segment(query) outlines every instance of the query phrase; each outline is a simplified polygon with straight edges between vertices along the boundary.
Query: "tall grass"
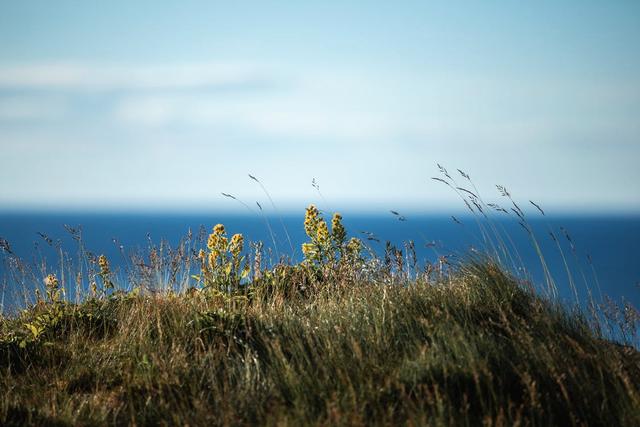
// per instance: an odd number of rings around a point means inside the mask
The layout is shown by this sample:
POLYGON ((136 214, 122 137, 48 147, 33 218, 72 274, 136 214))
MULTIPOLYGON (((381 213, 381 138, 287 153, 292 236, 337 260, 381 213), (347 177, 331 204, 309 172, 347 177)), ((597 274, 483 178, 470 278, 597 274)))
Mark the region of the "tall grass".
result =
POLYGON ((330 283, 312 285, 289 277, 261 283, 250 292, 232 297, 208 292, 119 294, 65 307, 59 319, 35 340, 21 347, 18 338, 24 325, 51 311, 47 305, 37 305, 16 317, 2 319, 0 357, 0 419, 4 425, 39 424, 177 424, 200 425, 263 424, 332 424, 516 425, 637 425, 640 421, 640 355, 635 349, 601 339, 582 318, 532 294, 493 264, 471 259, 442 280, 426 279, 388 286, 393 277, 335 278, 330 283))
POLYGON ((308 209, 304 226, 310 240, 303 246, 304 260, 296 264, 279 257, 276 262, 265 262, 265 248, 259 242, 244 252, 240 236, 227 239, 224 227, 217 226, 213 233, 191 233, 174 248, 149 241, 146 251, 126 258, 124 271, 113 271, 109 261, 85 249, 79 229, 68 230, 79 244, 75 262, 60 250, 60 265, 26 263, 12 253, 8 242, 0 241, 11 284, 37 288, 37 292, 18 313, 0 316, 0 425, 483 425, 640 425, 640 355, 637 329, 640 317, 631 305, 600 304, 591 297, 591 311, 581 308, 568 260, 553 230, 577 303, 562 304, 532 226, 527 223, 526 214, 503 186, 500 190, 512 207, 508 210, 494 203, 485 203, 466 172, 458 171, 471 187, 463 187, 442 167, 442 179, 466 202, 480 233, 481 250, 455 258, 442 256, 434 263, 419 264, 412 241, 399 248, 388 242, 381 256, 356 239, 347 240, 339 218, 334 216, 330 229, 316 209, 308 209), (541 290, 531 285, 514 242, 494 215, 509 215, 519 222, 539 251, 546 286, 541 290))

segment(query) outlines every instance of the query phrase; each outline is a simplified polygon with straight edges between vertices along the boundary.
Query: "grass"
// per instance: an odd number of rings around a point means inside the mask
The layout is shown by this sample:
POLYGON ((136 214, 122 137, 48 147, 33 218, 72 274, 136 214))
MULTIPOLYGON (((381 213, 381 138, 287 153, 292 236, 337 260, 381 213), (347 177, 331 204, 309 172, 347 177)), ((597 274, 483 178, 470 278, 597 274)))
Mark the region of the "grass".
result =
MULTIPOLYGON (((548 292, 538 292, 529 282, 510 274, 498 255, 508 254, 507 239, 481 210, 489 206, 471 192, 482 220, 488 255, 471 255, 454 264, 442 257, 438 263, 418 266, 408 244, 404 253, 388 243, 385 257, 366 255, 361 241, 349 239, 338 214, 328 226, 318 209, 308 208, 304 225, 309 241, 303 245, 304 260, 297 265, 282 260, 266 267, 261 243, 246 252, 241 234, 228 238, 224 227, 216 225, 203 250, 184 242, 177 248, 152 248, 148 255, 130 260, 135 267, 125 279, 113 273, 107 259, 81 250, 79 268, 75 273, 61 264, 57 275, 47 275, 35 301, 16 314, 0 316, 0 425, 560 425, 640 426, 640 353, 632 343, 638 343, 638 314, 633 307, 607 307, 586 311, 557 303, 553 279, 545 276, 548 292), (601 319, 612 319, 625 338, 620 343, 607 334, 601 319), (77 282, 75 302, 67 298, 72 281, 77 282)), ((38 276, 14 257, 14 277, 38 276)), ((515 203, 513 211, 528 233, 523 212, 515 203)))
POLYGON ((2 319, 0 353, 0 420, 3 425, 43 424, 50 425, 244 425, 359 425, 382 424, 441 425, 640 425, 640 352, 598 337, 583 318, 536 296, 490 262, 467 261, 441 283, 415 282, 390 285, 381 281, 333 282, 304 291, 296 281, 272 282, 240 297, 192 290, 183 294, 117 294, 77 304, 65 304, 56 323, 27 345, 7 339, 35 317, 51 311, 51 303, 37 305, 15 317, 2 319))

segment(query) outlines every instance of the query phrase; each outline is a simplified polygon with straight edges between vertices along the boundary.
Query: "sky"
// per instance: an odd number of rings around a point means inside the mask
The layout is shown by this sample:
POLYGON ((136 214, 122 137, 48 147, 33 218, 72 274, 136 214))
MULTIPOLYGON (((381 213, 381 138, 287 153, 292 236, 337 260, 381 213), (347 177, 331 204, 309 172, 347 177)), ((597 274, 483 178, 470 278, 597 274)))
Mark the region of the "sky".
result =
POLYGON ((640 212, 640 1, 406 1, 241 2, 191 1, 0 1, 0 209, 69 210, 232 210, 245 208, 220 193, 229 193, 250 205, 266 202, 262 188, 247 175, 258 177, 280 210, 297 209, 319 199, 341 210, 451 211, 462 207, 455 193, 430 178, 439 175, 437 164, 467 172, 486 199, 499 198, 494 184, 504 184, 518 200, 533 200, 556 212, 640 212))

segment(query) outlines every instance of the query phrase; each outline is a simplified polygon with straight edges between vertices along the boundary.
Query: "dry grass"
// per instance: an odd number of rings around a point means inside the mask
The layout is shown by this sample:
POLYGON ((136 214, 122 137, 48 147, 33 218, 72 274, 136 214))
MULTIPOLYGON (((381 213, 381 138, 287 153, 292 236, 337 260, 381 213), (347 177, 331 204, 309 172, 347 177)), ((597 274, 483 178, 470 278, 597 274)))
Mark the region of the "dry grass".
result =
POLYGON ((62 304, 61 318, 38 338, 21 348, 19 338, 25 324, 51 308, 43 303, 0 323, 0 422, 4 425, 110 425, 254 425, 358 425, 381 424, 440 425, 640 425, 640 352, 599 338, 580 316, 571 314, 533 295, 491 263, 470 261, 451 271, 445 280, 389 284, 390 276, 358 281, 347 278, 310 284, 302 274, 294 271, 233 296, 199 290, 179 294, 167 293, 115 294, 78 304, 62 304))
MULTIPOLYGON (((450 186, 464 201, 477 222, 486 256, 473 256, 455 264, 443 256, 436 263, 419 266, 412 241, 401 250, 387 242, 385 256, 363 255, 359 239, 346 240, 346 232, 334 216, 331 232, 315 208, 308 209, 305 227, 311 241, 303 246, 305 261, 294 265, 280 260, 269 266, 262 243, 255 244, 249 252, 227 247, 226 235, 219 230, 204 252, 205 233, 190 235, 176 248, 150 245, 148 253, 127 260, 127 276, 114 275, 107 260, 85 251, 78 234, 80 248, 73 272, 62 255, 57 277, 49 277, 36 302, 17 314, 0 316, 0 425, 541 425, 577 425, 640 426, 640 352, 625 343, 638 343, 639 314, 632 306, 595 305, 586 313, 556 303, 557 288, 539 252, 547 289, 538 295, 531 284, 506 272, 520 257, 510 237, 491 215, 514 215, 539 251, 537 240, 522 211, 504 186, 498 189, 511 203, 511 212, 494 203, 485 203, 466 172, 458 172, 472 187, 464 188, 441 166, 442 178, 434 178, 450 186), (76 296, 70 299, 70 284, 75 282, 76 296), (622 337, 620 343, 605 338, 622 337)), ((9 277, 17 283, 41 284, 48 268, 32 269, 11 253, 8 242, 0 241, 13 269, 9 277)), ((365 233, 367 240, 378 240, 371 233, 365 233)), ((401 222, 408 218, 391 211, 401 222)), ((544 216, 541 206, 531 203, 544 216)))

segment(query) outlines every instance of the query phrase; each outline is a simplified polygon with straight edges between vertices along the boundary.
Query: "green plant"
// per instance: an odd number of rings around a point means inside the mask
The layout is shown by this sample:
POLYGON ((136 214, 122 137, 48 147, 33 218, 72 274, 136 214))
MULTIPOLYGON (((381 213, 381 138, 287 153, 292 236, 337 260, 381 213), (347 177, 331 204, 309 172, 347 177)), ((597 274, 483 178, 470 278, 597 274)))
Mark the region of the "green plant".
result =
POLYGON ((242 255, 244 247, 244 238, 242 234, 234 234, 229 241, 223 224, 217 224, 208 238, 207 245, 208 253, 202 250, 198 253, 201 264, 201 273, 195 278, 207 289, 215 289, 221 291, 232 292, 239 289, 242 280, 246 278, 250 271, 250 266, 245 256, 242 255))
POLYGON ((306 210, 304 225, 305 232, 311 241, 302 244, 302 251, 307 264, 319 267, 326 267, 331 268, 342 262, 354 263, 361 257, 362 244, 360 240, 356 238, 351 238, 348 242, 346 241, 347 233, 345 228, 342 223, 342 216, 338 213, 334 213, 332 219, 330 232, 326 222, 315 205, 311 204, 306 210))
POLYGON ((60 322, 64 315, 65 308, 65 304, 62 298, 64 294, 59 281, 54 274, 49 274, 44 278, 46 301, 39 301, 37 305, 39 309, 33 317, 24 323, 24 327, 30 332, 30 335, 24 335, 20 341, 20 346, 24 348, 29 342, 36 342, 49 330, 55 327, 60 322))
MULTIPOLYGON (((64 301, 63 287, 55 275, 46 276, 44 297, 15 315, 0 318, 0 425, 265 425, 634 425, 640 425, 640 353, 634 347, 607 340, 584 316, 536 293, 489 256, 471 255, 463 260, 442 261, 418 271, 415 260, 405 262, 401 250, 388 243, 386 260, 361 256, 362 242, 348 239, 340 214, 334 214, 330 229, 316 208, 310 205, 304 222, 308 238, 302 263, 279 262, 265 267, 259 243, 256 247, 251 276, 240 233, 228 239, 224 227, 219 223, 208 237, 207 248, 199 253, 199 287, 176 291, 169 287, 152 292, 144 285, 124 293, 105 256, 97 259, 99 270, 93 277, 103 287, 97 299, 95 293, 74 303, 64 301), (411 265, 416 274, 406 274, 411 265)), ((604 313, 625 326, 629 341, 637 340, 638 313, 631 307, 604 313)), ((148 283, 148 276, 134 278, 135 283, 148 283)))

